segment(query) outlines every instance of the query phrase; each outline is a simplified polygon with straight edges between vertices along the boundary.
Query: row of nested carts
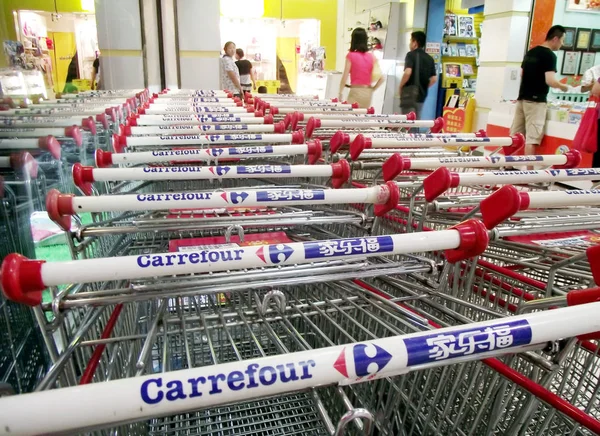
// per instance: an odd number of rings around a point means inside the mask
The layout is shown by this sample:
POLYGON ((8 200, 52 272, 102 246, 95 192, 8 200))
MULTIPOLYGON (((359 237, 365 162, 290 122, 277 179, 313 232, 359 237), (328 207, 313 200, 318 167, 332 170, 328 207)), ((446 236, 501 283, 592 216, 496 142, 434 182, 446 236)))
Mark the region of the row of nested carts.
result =
POLYGON ((0 434, 111 434, 328 435, 355 434, 401 435, 600 435, 599 391, 600 271, 600 191, 571 189, 572 184, 600 180, 600 169, 579 168, 582 157, 575 151, 554 155, 521 156, 523 137, 488 137, 484 131, 470 134, 443 134, 443 120, 415 120, 413 115, 382 115, 342 102, 305 96, 246 95, 243 101, 222 90, 168 90, 152 96, 146 89, 81 93, 21 108, 0 110, 0 243, 2 300, 0 314, 0 434), (64 233, 73 261, 37 260, 29 217, 43 210, 64 233))

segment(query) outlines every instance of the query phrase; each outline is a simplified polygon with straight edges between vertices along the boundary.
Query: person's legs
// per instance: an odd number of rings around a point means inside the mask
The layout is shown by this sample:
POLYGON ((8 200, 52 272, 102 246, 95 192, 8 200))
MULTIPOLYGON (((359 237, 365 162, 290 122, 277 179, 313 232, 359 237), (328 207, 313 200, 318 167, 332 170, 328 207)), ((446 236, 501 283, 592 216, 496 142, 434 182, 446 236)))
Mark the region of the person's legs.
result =
MULTIPOLYGON (((523 111, 525 115, 526 135, 525 155, 535 155, 537 152, 536 148, 541 144, 544 134, 544 130, 546 122, 547 103, 523 102, 523 111)), ((534 169, 534 167, 528 167, 528 169, 534 169)))
MULTIPOLYGON (((417 120, 422 120, 422 112, 424 103, 420 103, 418 101, 415 105, 415 109, 416 117, 417 120)), ((409 130, 410 133, 416 133, 418 134, 427 132, 427 129, 423 129, 418 127, 414 128, 409 130)))
POLYGON ((416 112, 417 120, 421 120, 422 115, 422 111, 424 104, 425 103, 416 103, 416 112))
MULTIPOLYGON (((417 111, 417 103, 408 104, 402 105, 402 100, 401 102, 400 111, 402 115, 407 115, 413 111, 416 115, 416 119, 420 121, 420 115, 417 111)), ((415 133, 417 132, 416 128, 411 128, 406 131, 409 133, 415 133)))
POLYGON ((371 104, 372 97, 373 91, 371 88, 351 88, 351 89, 348 95, 347 101, 351 104, 357 102, 360 108, 369 108, 371 104))
MULTIPOLYGON (((523 106, 523 100, 518 100, 516 104, 515 112, 513 120, 510 131, 511 136, 517 133, 526 134, 525 116, 523 106)), ((515 167, 509 166, 505 168, 511 170, 515 167)), ((525 155, 527 153, 524 151, 525 155)))
POLYGON ((518 100, 516 106, 515 113, 514 117, 510 131, 511 136, 517 133, 521 133, 524 135, 526 134, 526 130, 525 117, 523 106, 523 100, 518 100))

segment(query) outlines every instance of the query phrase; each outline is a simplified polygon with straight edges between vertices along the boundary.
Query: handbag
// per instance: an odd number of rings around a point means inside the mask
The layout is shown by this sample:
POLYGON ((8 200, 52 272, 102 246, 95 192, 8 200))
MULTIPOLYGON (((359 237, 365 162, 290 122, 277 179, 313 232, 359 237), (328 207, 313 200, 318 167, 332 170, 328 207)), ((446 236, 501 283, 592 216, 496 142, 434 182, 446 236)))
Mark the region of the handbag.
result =
POLYGON ((405 85, 402 89, 400 95, 400 107, 409 110, 415 110, 417 105, 421 89, 419 70, 419 55, 417 50, 415 53, 415 70, 413 71, 415 79, 414 82, 417 84, 409 85, 405 85))
POLYGON ((577 131, 573 141, 573 148, 582 151, 590 153, 595 153, 597 150, 598 126, 598 120, 600 108, 600 98, 591 95, 588 106, 582 117, 577 131))
POLYGON ((371 83, 375 83, 381 78, 382 74, 382 72, 379 64, 377 59, 373 54, 374 61, 372 71, 371 79, 371 83))

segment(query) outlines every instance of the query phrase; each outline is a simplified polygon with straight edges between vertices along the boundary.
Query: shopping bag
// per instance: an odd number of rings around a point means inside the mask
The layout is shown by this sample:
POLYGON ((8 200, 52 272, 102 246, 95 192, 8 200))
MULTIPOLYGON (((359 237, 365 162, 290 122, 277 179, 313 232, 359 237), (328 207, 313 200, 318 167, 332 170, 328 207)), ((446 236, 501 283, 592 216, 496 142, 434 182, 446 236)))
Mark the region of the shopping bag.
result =
POLYGON ((597 150, 598 124, 598 111, 600 110, 600 106, 598 97, 594 96, 590 97, 588 107, 584 113, 573 141, 573 148, 582 151, 590 153, 595 153, 597 150))
POLYGON ((371 78, 371 83, 375 83, 376 82, 381 78, 382 74, 382 72, 378 61, 373 54, 374 60, 371 78))

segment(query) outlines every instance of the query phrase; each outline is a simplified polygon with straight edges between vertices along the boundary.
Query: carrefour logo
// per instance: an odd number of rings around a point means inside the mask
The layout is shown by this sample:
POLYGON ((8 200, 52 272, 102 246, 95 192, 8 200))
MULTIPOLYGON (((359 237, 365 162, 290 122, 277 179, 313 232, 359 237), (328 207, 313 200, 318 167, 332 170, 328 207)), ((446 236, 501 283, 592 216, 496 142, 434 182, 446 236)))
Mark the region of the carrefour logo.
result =
POLYGON ((224 153, 224 149, 220 148, 211 148, 213 149, 208 149, 206 150, 207 154, 214 157, 218 157, 222 155, 224 153))
POLYGON ((234 204, 240 204, 244 202, 249 195, 247 192, 229 192, 227 193, 222 193, 221 196, 225 201, 234 204))
POLYGON ((214 167, 210 167, 209 170, 212 173, 217 176, 222 176, 227 174, 231 169, 230 167, 224 166, 218 166, 214 167))
POLYGON ((267 257, 272 264, 278 264, 284 262, 290 258, 294 251, 290 246, 283 244, 279 244, 275 245, 265 246, 259 248, 256 253, 259 258, 265 263, 267 263, 267 257))
POLYGON ((353 365, 354 372, 359 379, 366 377, 369 379, 373 378, 388 364, 392 357, 390 353, 375 344, 357 344, 351 347, 352 351, 348 352, 346 346, 342 351, 338 358, 334 364, 334 368, 345 377, 348 378, 353 365))

